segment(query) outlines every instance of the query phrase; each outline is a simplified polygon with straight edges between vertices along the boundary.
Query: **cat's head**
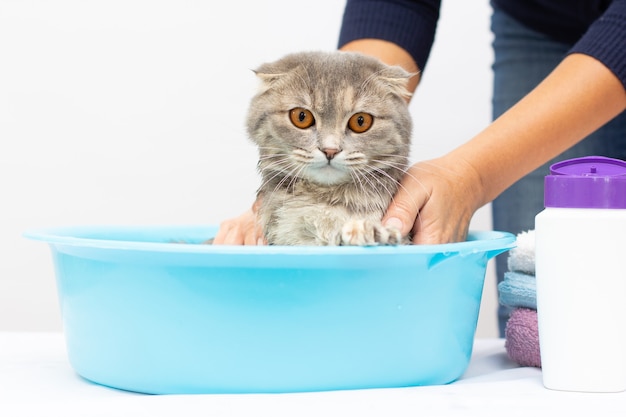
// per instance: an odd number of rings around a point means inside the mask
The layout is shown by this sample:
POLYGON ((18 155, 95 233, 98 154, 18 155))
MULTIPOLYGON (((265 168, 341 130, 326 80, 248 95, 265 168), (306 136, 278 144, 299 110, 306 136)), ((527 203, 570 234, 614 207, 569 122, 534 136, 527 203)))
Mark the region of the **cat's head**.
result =
POLYGON ((255 72, 261 81, 260 89, 251 102, 247 120, 248 133, 260 150, 259 168, 265 177, 288 178, 300 178, 322 185, 335 185, 350 182, 372 180, 372 176, 391 175, 396 181, 407 165, 410 146, 411 122, 406 100, 409 94, 406 87, 410 74, 399 67, 387 66, 374 58, 354 53, 337 52, 308 52, 289 55, 275 62, 261 65, 255 72))

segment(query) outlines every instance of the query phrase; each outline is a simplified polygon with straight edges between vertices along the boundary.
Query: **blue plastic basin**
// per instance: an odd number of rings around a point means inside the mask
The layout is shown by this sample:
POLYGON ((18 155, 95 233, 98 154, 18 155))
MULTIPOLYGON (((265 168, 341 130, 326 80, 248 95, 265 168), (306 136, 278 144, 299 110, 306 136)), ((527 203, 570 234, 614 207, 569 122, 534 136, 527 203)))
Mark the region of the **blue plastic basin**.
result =
POLYGON ((447 384, 463 375, 471 355, 487 262, 490 258, 514 246, 515 236, 501 232, 471 232, 466 242, 441 245, 384 247, 268 247, 216 246, 196 244, 215 234, 217 227, 137 227, 79 226, 28 232, 25 237, 49 243, 53 258, 69 359, 78 374, 97 383, 126 390, 149 393, 245 393, 309 391, 447 384))

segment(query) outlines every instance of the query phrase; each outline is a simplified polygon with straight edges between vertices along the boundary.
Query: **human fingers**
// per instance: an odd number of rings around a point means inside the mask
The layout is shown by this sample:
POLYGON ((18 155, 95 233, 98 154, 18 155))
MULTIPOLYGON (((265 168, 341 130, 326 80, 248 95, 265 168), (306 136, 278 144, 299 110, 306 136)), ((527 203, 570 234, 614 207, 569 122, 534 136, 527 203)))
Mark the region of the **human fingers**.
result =
POLYGON ((255 212, 251 208, 236 218, 228 219, 222 222, 212 244, 221 245, 254 245, 263 244, 262 232, 257 225, 255 212))
POLYGON ((454 208, 454 204, 446 203, 438 205, 437 198, 432 198, 420 213, 420 220, 415 223, 412 233, 412 243, 422 245, 451 243, 463 241, 466 239, 470 219, 456 214, 454 208), (451 206, 454 210, 448 210, 451 206))
POLYGON ((407 172, 401 180, 398 190, 394 196, 382 220, 383 224, 388 227, 398 228, 403 236, 408 235, 414 228, 416 221, 419 221, 419 214, 421 209, 428 200, 430 195, 430 191, 418 178, 418 174, 419 168, 414 164, 407 172))
POLYGON ((221 222, 217 233, 213 240, 214 245, 244 245, 244 229, 239 222, 240 222, 241 215, 240 217, 225 220, 221 222))
POLYGON ((420 181, 429 191, 428 199, 424 204, 413 227, 413 244, 437 244, 464 241, 467 236, 470 221, 475 211, 480 205, 480 190, 477 186, 478 181, 472 177, 471 169, 454 160, 439 159, 420 163, 415 167, 420 170, 420 181))

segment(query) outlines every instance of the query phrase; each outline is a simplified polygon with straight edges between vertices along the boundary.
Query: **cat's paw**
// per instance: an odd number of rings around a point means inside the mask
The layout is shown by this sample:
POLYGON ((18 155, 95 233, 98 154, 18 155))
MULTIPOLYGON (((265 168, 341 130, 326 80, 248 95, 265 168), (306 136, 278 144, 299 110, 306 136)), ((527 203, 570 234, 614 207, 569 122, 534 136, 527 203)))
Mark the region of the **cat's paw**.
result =
POLYGON ((384 226, 379 222, 359 219, 350 221, 343 226, 341 234, 341 245, 363 246, 386 245, 396 245, 402 243, 402 237, 400 231, 394 228, 388 228, 384 226))

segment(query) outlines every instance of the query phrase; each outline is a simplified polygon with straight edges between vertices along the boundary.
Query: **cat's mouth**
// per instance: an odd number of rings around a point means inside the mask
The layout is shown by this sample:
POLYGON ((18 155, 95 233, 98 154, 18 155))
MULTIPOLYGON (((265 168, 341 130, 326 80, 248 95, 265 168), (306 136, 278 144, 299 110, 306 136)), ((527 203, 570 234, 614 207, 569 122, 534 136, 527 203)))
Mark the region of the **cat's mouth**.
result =
POLYGON ((336 185, 351 180, 350 172, 344 167, 339 164, 333 162, 333 160, 329 160, 322 164, 315 164, 314 166, 310 166, 303 171, 304 176, 311 181, 324 185, 336 185))

